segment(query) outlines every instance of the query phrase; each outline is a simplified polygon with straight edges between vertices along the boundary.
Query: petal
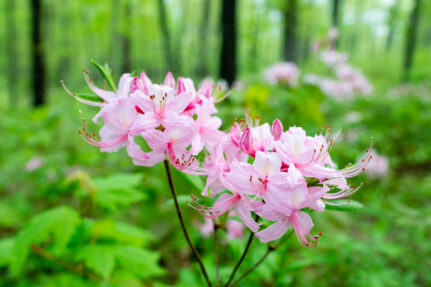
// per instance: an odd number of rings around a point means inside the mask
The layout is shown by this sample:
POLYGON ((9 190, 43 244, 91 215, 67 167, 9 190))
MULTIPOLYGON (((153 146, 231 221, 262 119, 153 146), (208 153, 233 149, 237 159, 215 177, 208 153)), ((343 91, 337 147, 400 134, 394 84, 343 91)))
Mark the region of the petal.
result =
POLYGON ((119 97, 128 96, 130 92, 130 87, 133 80, 133 79, 128 73, 122 75, 119 82, 119 85, 117 93, 117 97, 119 97))
POLYGON ((275 153, 268 152, 266 153, 259 151, 255 153, 255 160, 253 164, 254 167, 259 174, 264 177, 268 176, 269 177, 271 176, 279 173, 282 164, 281 161, 275 153))
POLYGON ((275 140, 279 140, 280 139, 283 132, 283 127, 281 121, 278 119, 277 119, 273 122, 272 127, 272 135, 273 135, 275 140))
POLYGON ((290 227, 290 223, 287 217, 285 217, 285 218, 274 223, 265 229, 255 234, 258 239, 263 243, 266 243, 271 241, 276 240, 282 237, 290 227))
POLYGON ((247 200, 240 200, 236 206, 236 209, 235 209, 237 216, 241 219, 245 226, 247 226, 251 231, 256 232, 259 230, 260 224, 259 224, 252 218, 251 213, 252 210, 250 205, 245 201, 247 200))
POLYGON ((192 99, 193 94, 190 92, 186 92, 179 94, 176 96, 172 97, 170 101, 168 102, 166 106, 166 110, 168 110, 172 112, 179 113, 183 112, 190 103, 192 99))
POLYGON ((167 86, 168 86, 174 89, 175 87, 175 80, 173 74, 170 72, 168 72, 164 80, 164 85, 167 86))

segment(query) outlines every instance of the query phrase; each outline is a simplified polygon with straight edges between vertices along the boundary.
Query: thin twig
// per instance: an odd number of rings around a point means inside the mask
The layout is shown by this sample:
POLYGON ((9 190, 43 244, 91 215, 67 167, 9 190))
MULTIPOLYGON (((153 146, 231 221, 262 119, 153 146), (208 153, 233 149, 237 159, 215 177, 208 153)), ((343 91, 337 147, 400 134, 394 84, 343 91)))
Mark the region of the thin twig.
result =
MULTIPOLYGON (((252 241, 254 237, 254 233, 252 231, 247 242, 246 247, 239 261, 238 261, 231 274, 228 281, 227 282, 224 286, 225 287, 229 286, 230 283, 234 277, 234 276, 244 259, 248 251, 252 241)), ((255 221, 258 221, 259 217, 256 213, 255 221)))
POLYGON ((215 263, 216 281, 215 286, 218 287, 219 285, 219 244, 218 231, 220 227, 218 222, 214 221, 214 249, 215 263))
POLYGON ((31 245, 31 250, 35 253, 49 261, 53 262, 62 267, 78 275, 82 276, 84 275, 83 268, 81 265, 75 265, 71 263, 64 261, 63 260, 56 257, 52 254, 46 250, 36 245, 31 245))
POLYGON ((167 159, 166 161, 165 159, 164 164, 167 175, 170 188, 172 196, 174 200, 175 205, 177 214, 185 237, 193 254, 198 262, 200 266, 200 268, 203 274, 208 285, 208 286, 212 287, 212 285, 205 268, 201 258, 197 250, 193 244, 188 234, 182 215, 175 190, 171 174, 169 167, 169 163, 167 159))
POLYGON ((288 234, 276 245, 268 244, 268 246, 267 250, 263 256, 251 267, 247 270, 237 279, 228 286, 231 287, 235 285, 241 280, 258 267, 266 258, 269 254, 279 248, 284 242, 288 240, 293 233, 293 230, 290 230, 288 234))

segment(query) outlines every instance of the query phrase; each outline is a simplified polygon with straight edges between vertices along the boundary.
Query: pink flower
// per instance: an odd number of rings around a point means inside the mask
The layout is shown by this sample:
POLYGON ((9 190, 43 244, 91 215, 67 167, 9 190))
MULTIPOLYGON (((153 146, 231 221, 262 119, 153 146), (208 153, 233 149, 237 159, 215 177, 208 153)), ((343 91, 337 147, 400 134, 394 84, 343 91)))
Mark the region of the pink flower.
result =
POLYGON ((282 84, 286 84, 290 86, 296 86, 297 84, 300 72, 296 64, 289 62, 281 62, 275 64, 267 69, 265 73, 265 77, 267 81, 271 84, 281 83, 282 84))
POLYGON ((223 136, 219 129, 222 120, 212 115, 218 111, 214 106, 215 101, 211 96, 212 89, 207 81, 196 93, 193 81, 187 78, 178 78, 177 85, 171 73, 167 74, 162 85, 154 84, 143 71, 139 77, 132 77, 128 74, 122 75, 118 90, 114 92, 102 90, 94 86, 86 71, 86 79, 94 93, 103 99, 103 103, 82 102, 101 107, 101 111, 94 117, 96 124, 99 117, 103 118, 104 124, 100 131, 100 139, 93 133, 89 133, 84 125, 84 130, 81 134, 85 141, 100 148, 105 152, 114 152, 125 146, 135 165, 151 166, 168 158, 176 168, 191 173, 200 173, 204 171, 195 158, 205 147, 210 153, 223 136), (143 150, 135 141, 135 137, 142 137, 149 149, 143 150))
POLYGON ((214 224, 212 219, 208 218, 205 217, 204 222, 204 224, 200 225, 200 231, 202 235, 204 238, 208 238, 210 235, 210 234, 214 232, 214 224))
POLYGON ((243 237, 244 233, 244 226, 240 221, 233 219, 228 219, 227 222, 227 233, 228 239, 232 240, 235 239, 240 239, 243 237))
POLYGON ((375 179, 382 178, 386 177, 389 172, 389 161, 387 157, 380 155, 375 150, 371 153, 372 159, 365 170, 365 172, 370 178, 375 179))
POLYGON ((41 167, 43 162, 41 158, 36 156, 34 156, 28 161, 25 167, 26 171, 31 172, 36 170, 41 167))
POLYGON ((343 53, 340 53, 334 50, 325 50, 320 53, 321 59, 328 67, 332 67, 346 63, 346 62, 348 58, 347 54, 343 53))

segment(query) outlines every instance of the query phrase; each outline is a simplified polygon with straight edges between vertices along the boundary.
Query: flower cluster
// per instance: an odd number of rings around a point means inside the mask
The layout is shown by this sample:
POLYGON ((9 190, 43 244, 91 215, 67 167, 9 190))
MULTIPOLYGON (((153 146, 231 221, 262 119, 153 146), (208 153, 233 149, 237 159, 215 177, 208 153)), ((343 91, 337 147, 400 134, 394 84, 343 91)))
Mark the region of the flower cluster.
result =
MULTIPOLYGON (((294 126, 284 131, 282 123, 276 119, 271 126, 267 123, 260 125, 258 119, 235 122, 227 131, 220 131, 221 120, 216 117, 215 99, 212 95, 212 85, 206 80, 196 92, 192 79, 178 77, 176 81, 171 73, 167 74, 163 84, 154 84, 144 72, 135 77, 125 74, 121 77, 118 88, 111 92, 97 88, 84 69, 85 80, 99 101, 92 101, 68 92, 80 101, 101 108, 92 121, 97 122, 103 118, 103 126, 99 132, 100 138, 86 129, 85 120, 81 138, 105 152, 115 152, 124 146, 135 165, 150 166, 167 159, 176 168, 184 172, 208 176, 202 195, 214 199, 213 206, 204 206, 193 196, 190 205, 210 219, 228 214, 227 227, 230 239, 240 237, 243 232, 243 225, 250 229, 263 243, 278 239, 292 226, 301 244, 305 246, 315 246, 318 236, 311 235, 312 221, 306 210, 311 209, 321 212, 334 199, 344 198, 359 189, 348 184, 346 179, 361 173, 371 158, 371 148, 359 162, 340 170, 335 168, 330 156, 333 140, 329 138, 330 126, 324 134, 308 136, 302 128, 294 126), (258 217, 273 223, 265 228, 259 223, 258 217), (205 149, 205 158, 201 164, 196 156, 205 149), (143 139, 143 144, 136 143, 138 138, 143 139), (241 219, 239 223, 234 216, 241 219)), ((213 228, 208 222, 203 228, 204 234, 208 234, 213 228)))
POLYGON ((228 212, 234 212, 251 231, 256 233, 261 242, 268 242, 280 238, 292 226, 301 244, 305 246, 315 246, 318 236, 313 236, 310 232, 313 226, 311 218, 303 209, 307 208, 322 212, 327 204, 332 204, 331 200, 347 197, 360 188, 349 185, 346 179, 361 173, 371 158, 371 147, 359 162, 340 170, 336 169, 329 155, 332 145, 332 140, 328 136, 328 132, 324 135, 307 136, 304 130, 299 127, 291 127, 285 132, 280 120, 275 120, 271 127, 268 123, 253 126, 250 120, 247 125, 242 122, 234 124, 230 130, 217 145, 213 153, 208 155, 205 163, 208 173, 206 186, 202 195, 217 198, 213 205, 209 207, 200 204, 193 198, 193 207, 201 212, 208 218, 216 218, 228 212), (265 228, 253 218, 252 213, 274 223, 265 228))
POLYGON ((362 72, 349 65, 347 61, 349 56, 345 53, 341 53, 335 50, 335 41, 338 36, 338 32, 336 28, 332 28, 329 32, 326 40, 322 42, 317 42, 313 44, 312 49, 317 52, 326 46, 326 48, 320 52, 320 59, 333 73, 335 75, 335 79, 333 78, 323 77, 312 74, 305 75, 304 79, 307 83, 319 86, 325 94, 338 98, 342 98, 347 96, 351 96, 355 94, 368 94, 372 92, 372 86, 362 72))
POLYGON ((265 77, 267 81, 271 84, 284 84, 290 86, 296 86, 298 82, 298 79, 300 75, 300 72, 296 64, 289 62, 281 62, 275 64, 267 69, 265 72, 265 77))
POLYGON ((88 70, 83 70, 88 85, 95 94, 103 100, 102 102, 94 102, 75 97, 82 102, 101 108, 99 112, 92 120, 97 124, 99 117, 103 119, 104 125, 100 130, 100 140, 96 135, 88 132, 84 123, 83 132, 79 132, 86 142, 98 147, 104 152, 114 152, 125 146, 128 154, 133 159, 134 165, 151 166, 168 158, 173 166, 180 170, 191 173, 198 173, 203 172, 195 158, 204 148, 211 152, 223 133, 219 129, 222 121, 214 115, 217 111, 214 105, 215 100, 212 96, 212 85, 206 80, 197 92, 192 79, 179 77, 176 82, 171 72, 167 74, 163 84, 154 84, 144 72, 135 77, 125 74, 121 77, 118 90, 115 92, 103 90, 96 87, 88 74, 88 70), (142 147, 134 141, 138 137, 144 138, 146 146, 142 147))

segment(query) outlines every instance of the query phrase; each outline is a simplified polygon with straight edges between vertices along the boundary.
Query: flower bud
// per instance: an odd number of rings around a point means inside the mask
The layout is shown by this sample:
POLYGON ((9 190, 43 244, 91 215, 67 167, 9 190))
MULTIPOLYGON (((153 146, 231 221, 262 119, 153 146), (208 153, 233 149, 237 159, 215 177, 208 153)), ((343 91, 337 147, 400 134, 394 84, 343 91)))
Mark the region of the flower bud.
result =
POLYGON ((272 127, 272 133, 275 140, 279 140, 280 139, 283 132, 283 128, 282 124, 280 120, 277 119, 273 122, 272 127))

